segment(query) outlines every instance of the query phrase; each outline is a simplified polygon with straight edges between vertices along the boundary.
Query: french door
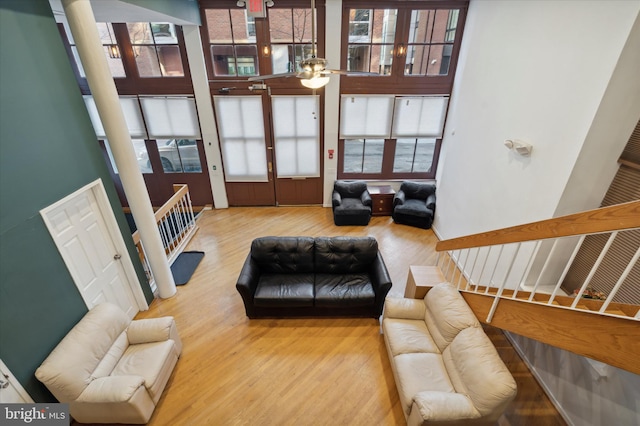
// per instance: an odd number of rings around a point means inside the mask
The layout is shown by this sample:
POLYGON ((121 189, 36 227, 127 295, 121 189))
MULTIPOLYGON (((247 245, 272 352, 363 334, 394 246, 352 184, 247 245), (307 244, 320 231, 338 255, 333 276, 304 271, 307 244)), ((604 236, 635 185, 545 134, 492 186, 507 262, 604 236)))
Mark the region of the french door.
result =
POLYGON ((318 95, 272 95, 265 93, 260 95, 234 96, 214 96, 214 101, 223 162, 228 199, 231 206, 305 205, 322 203, 321 133, 320 102, 318 95))

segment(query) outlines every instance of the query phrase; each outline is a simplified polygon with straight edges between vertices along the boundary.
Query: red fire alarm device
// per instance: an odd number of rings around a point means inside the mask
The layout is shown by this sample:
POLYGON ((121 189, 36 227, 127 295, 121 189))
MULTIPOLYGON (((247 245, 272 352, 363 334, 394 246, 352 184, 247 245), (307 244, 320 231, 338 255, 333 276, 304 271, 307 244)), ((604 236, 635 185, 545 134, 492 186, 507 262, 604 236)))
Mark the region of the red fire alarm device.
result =
POLYGON ((264 18, 266 17, 264 0, 249 0, 246 2, 247 8, 247 15, 256 18, 264 18))
POLYGON ((333 149, 329 149, 328 151, 328 155, 329 159, 333 159, 334 154, 334 150, 333 149))

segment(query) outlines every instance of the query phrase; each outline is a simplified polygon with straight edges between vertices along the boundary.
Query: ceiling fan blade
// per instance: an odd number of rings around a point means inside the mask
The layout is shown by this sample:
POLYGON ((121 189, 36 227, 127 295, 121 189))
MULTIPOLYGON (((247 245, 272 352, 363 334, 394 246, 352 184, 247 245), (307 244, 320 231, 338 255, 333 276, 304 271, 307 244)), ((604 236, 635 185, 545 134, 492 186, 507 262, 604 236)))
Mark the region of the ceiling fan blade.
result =
POLYGON ((339 70, 327 69, 320 72, 323 74, 338 74, 342 75, 359 76, 379 76, 381 75, 377 73, 367 72, 355 71, 339 70))
POLYGON ((281 74, 276 74, 266 75, 256 76, 248 78, 248 81, 259 81, 269 79, 281 78, 285 78, 292 77, 298 75, 295 73, 279 73, 281 74))

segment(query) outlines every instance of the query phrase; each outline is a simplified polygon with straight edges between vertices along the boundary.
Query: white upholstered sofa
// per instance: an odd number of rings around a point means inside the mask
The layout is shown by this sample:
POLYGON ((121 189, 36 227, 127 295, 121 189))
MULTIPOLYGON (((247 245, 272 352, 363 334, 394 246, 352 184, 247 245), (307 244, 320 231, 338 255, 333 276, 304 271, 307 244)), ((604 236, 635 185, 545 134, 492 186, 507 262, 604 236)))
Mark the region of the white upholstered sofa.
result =
POLYGON ((69 403, 70 415, 80 423, 110 423, 143 424, 148 422, 175 366, 183 348, 173 317, 166 317, 131 321, 118 306, 104 302, 89 311, 68 333, 36 371, 36 376, 60 402, 69 403))
POLYGON ((382 326, 386 346, 403 410, 408 425, 461 425, 494 424, 515 396, 517 391, 516 383, 475 316, 455 287, 443 282, 431 288, 424 299, 400 299, 386 298, 382 326))

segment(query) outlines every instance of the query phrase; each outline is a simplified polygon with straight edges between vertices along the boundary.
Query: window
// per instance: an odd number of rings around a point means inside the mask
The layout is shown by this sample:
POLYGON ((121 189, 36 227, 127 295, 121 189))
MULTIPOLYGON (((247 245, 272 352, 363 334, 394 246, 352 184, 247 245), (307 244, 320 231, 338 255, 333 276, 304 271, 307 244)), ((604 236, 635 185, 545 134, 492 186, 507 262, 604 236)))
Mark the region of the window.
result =
POLYGON ((284 73, 300 71, 299 65, 300 61, 312 55, 311 18, 311 9, 285 9, 269 9, 269 20, 271 52, 272 73, 284 73))
POLYGON ((346 93, 396 93, 450 94, 468 2, 455 0, 434 2, 426 1, 400 2, 386 2, 391 8, 386 8, 378 2, 354 1, 344 0, 342 37, 343 51, 342 68, 352 71, 369 72, 380 76, 344 76, 341 80, 341 90, 346 93))
POLYGON ((370 179, 434 178, 435 174, 435 165, 442 135, 445 114, 448 103, 448 97, 428 96, 414 97, 383 95, 374 96, 358 95, 343 95, 341 101, 341 117, 339 150, 343 153, 339 160, 338 178, 370 179))
POLYGON ((450 60, 455 39, 459 10, 452 10, 442 9, 438 10, 412 10, 411 15, 410 31, 406 54, 404 75, 425 75, 432 76, 447 75, 449 71, 450 60))
POLYGON ((165 173, 183 172, 188 173, 198 173, 202 172, 200 157, 198 150, 197 141, 194 139, 164 139, 160 140, 156 140, 157 149, 160 156, 162 167, 165 173))
POLYGON ((252 76, 258 74, 258 51, 256 43, 256 23, 254 18, 246 16, 245 9, 235 8, 237 9, 205 9, 205 15, 209 38, 209 48, 212 60, 213 72, 214 76, 252 76))
POLYGON ((268 174, 265 144, 264 125, 255 125, 256 121, 262 123, 263 113, 261 96, 214 96, 220 142, 225 169, 225 181, 230 182, 257 181, 268 182, 268 174))
POLYGON ((318 120, 319 96, 272 96, 274 127, 274 144, 278 178, 320 177, 319 140, 319 125, 318 120))
MULTIPOLYGON (((97 27, 112 77, 117 78, 124 78, 126 75, 123 64, 119 47, 116 40, 114 30, 111 23, 97 23, 97 27)), ((81 78, 86 78, 85 72, 83 67, 72 35, 67 23, 65 21, 64 27, 75 63, 81 78)))
POLYGON ((137 23, 128 23, 127 27, 139 76, 144 78, 149 77, 184 77, 184 72, 181 55, 175 28, 173 24, 169 23, 155 23, 139 22, 137 23))
POLYGON ((349 20, 347 62, 347 70, 351 71, 372 72, 387 75, 392 72, 393 53, 396 29, 397 9, 349 9, 349 20))

